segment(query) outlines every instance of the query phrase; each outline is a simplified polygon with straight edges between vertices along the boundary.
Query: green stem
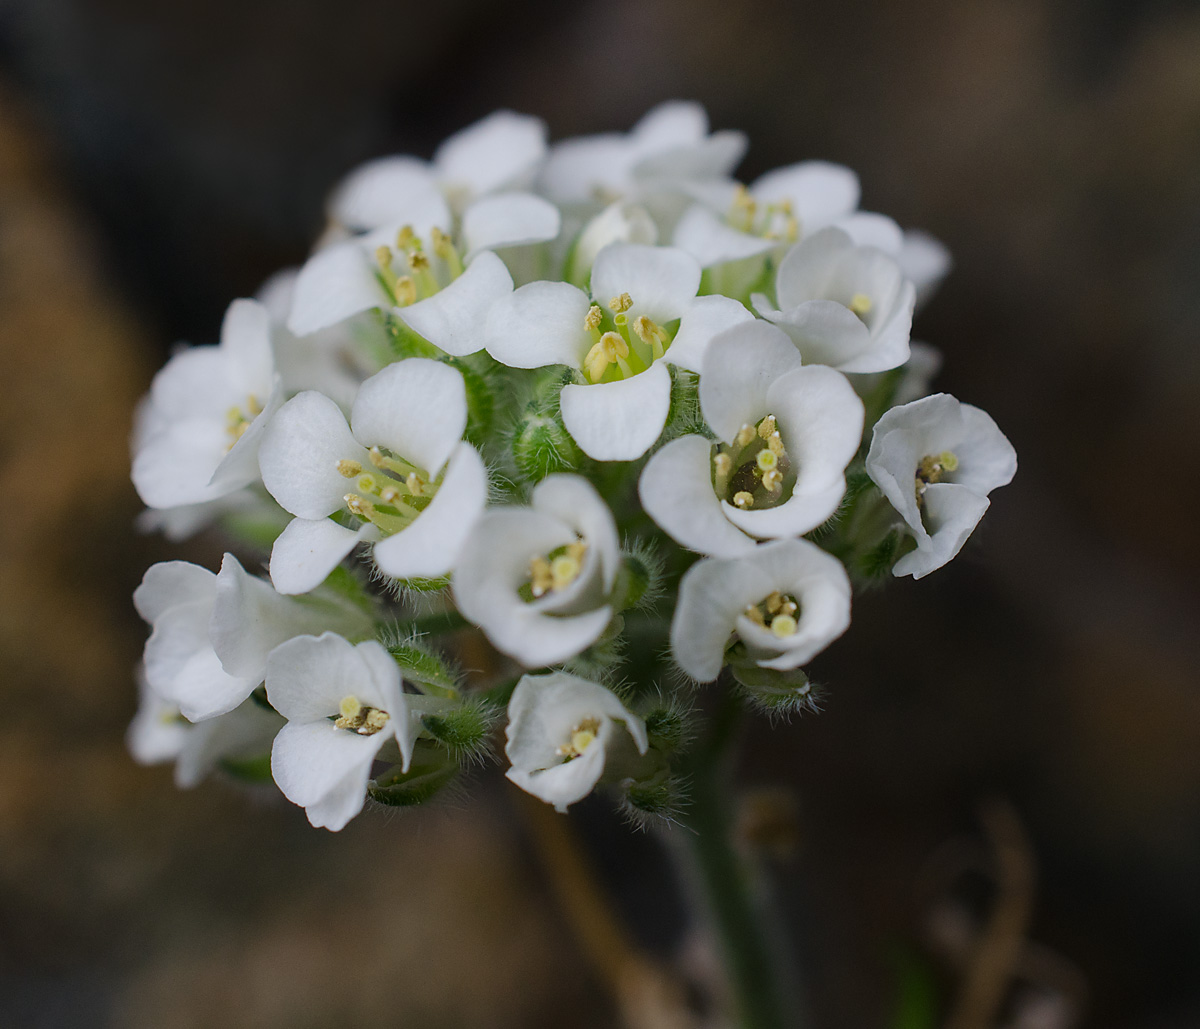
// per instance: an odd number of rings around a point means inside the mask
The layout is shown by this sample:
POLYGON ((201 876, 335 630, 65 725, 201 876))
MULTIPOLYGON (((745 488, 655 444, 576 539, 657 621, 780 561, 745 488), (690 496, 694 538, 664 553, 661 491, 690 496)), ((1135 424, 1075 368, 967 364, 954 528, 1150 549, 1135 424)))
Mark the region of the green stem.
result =
POLYGON ((412 618, 399 623, 398 628, 409 634, 418 635, 434 635, 454 631, 471 625, 456 609, 449 609, 444 611, 412 618))
POLYGON ((681 821, 691 832, 687 834, 696 879, 705 892, 709 915, 719 940, 740 1029, 798 1029, 800 1019, 786 1001, 777 973, 778 955, 772 947, 755 894, 752 871, 734 849, 732 815, 727 787, 732 750, 745 711, 734 689, 726 689, 711 724, 709 736, 692 754, 690 803, 681 821))

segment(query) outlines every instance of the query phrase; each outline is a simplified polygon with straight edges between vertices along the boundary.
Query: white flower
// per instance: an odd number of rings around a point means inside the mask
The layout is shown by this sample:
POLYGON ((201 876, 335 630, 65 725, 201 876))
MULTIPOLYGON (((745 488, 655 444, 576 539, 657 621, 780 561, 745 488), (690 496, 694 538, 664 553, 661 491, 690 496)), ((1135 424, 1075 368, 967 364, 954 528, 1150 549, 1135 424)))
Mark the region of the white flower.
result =
POLYGON ((697 371, 710 337, 732 324, 752 317, 739 303, 724 297, 695 298, 702 273, 692 257, 675 248, 613 243, 598 253, 591 272, 591 296, 566 282, 534 282, 521 287, 492 307, 487 322, 487 350, 495 359, 513 368, 532 368, 561 363, 580 370, 588 384, 568 384, 561 392, 561 409, 564 425, 585 453, 597 460, 634 460, 647 451, 662 431, 669 411, 671 382, 667 362, 697 371))
POLYGON ((721 441, 718 445, 700 435, 686 435, 667 444, 650 459, 638 482, 643 508, 673 539, 696 552, 730 558, 754 549, 754 538, 766 539, 801 535, 823 523, 835 512, 845 491, 844 471, 861 443, 864 412, 862 403, 843 374, 824 366, 801 367, 801 357, 784 332, 757 320, 726 331, 712 341, 704 361, 699 388, 702 415, 721 441))
POLYGON ((608 602, 620 564, 619 543, 611 512, 593 486, 579 475, 549 475, 533 491, 529 508, 503 507, 490 510, 481 518, 464 547, 453 576, 453 593, 460 613, 483 630, 497 648, 530 668, 554 664, 575 656, 598 639, 614 614, 608 602))
POLYGON ((640 205, 617 200, 588 221, 576 239, 569 254, 568 268, 563 277, 568 282, 585 284, 596 257, 603 248, 612 243, 630 243, 653 245, 659 240, 657 227, 649 212, 640 205))
POLYGON ((407 219, 413 196, 432 209, 439 202, 461 212, 471 201, 495 192, 531 188, 546 151, 546 127, 540 119, 500 109, 448 138, 437 150, 431 163, 401 155, 371 160, 348 174, 330 200, 330 218, 353 231, 370 230, 407 219))
POLYGON ((729 181, 692 190, 703 202, 689 208, 676 226, 672 243, 694 255, 704 268, 768 253, 812 235, 820 229, 840 222, 856 211, 860 195, 859 179, 851 169, 824 161, 806 161, 766 173, 748 187, 729 181))
POLYGON ((447 353, 462 356, 482 349, 479 325, 494 301, 512 291, 512 275, 492 249, 524 245, 552 239, 560 232, 560 214, 551 203, 529 194, 502 194, 476 201, 463 215, 460 247, 450 238, 448 211, 434 218, 427 212, 414 212, 411 218, 317 251, 302 268, 297 279, 288 327, 296 335, 305 336, 373 308, 393 312, 412 330, 447 353))
POLYGON ((350 425, 334 401, 317 392, 300 393, 281 408, 264 440, 260 458, 264 485, 284 509, 297 516, 275 541, 270 566, 274 587, 286 594, 305 593, 320 584, 358 542, 374 542, 374 558, 382 571, 398 578, 438 577, 450 572, 464 539, 485 505, 488 475, 476 450, 461 439, 467 423, 467 399, 461 374, 447 364, 416 357, 390 365, 362 384, 353 406, 350 425), (351 529, 328 517, 344 509, 359 523, 351 529))
POLYGON ((648 743, 644 721, 627 710, 611 691, 597 684, 566 673, 558 672, 546 675, 525 675, 518 684, 509 703, 506 754, 512 765, 506 776, 521 788, 565 813, 568 807, 590 793, 604 772, 608 748, 614 744, 615 721, 621 721, 640 754, 646 754, 648 743))
POLYGON ((212 770, 223 762, 255 759, 268 753, 272 740, 285 721, 279 715, 253 701, 246 701, 229 713, 195 724, 187 721, 176 706, 159 698, 140 676, 139 681, 140 705, 126 735, 127 746, 135 760, 142 764, 157 764, 175 760, 175 782, 181 788, 190 788, 200 783, 212 770))
POLYGON ((987 413, 941 392, 887 411, 876 424, 865 470, 895 509, 902 515, 916 541, 917 549, 900 558, 893 568, 894 575, 919 578, 943 566, 958 553, 988 507, 990 491, 1011 481, 1016 471, 1016 451, 987 413))
POLYGON ((258 479, 257 450, 264 428, 282 400, 282 384, 274 368, 267 312, 257 301, 241 299, 231 303, 224 320, 220 345, 192 347, 174 356, 154 378, 148 400, 140 412, 131 477, 142 500, 151 508, 168 508, 212 501, 258 479))
POLYGON ((671 646, 674 659, 687 674, 701 682, 714 681, 721 671, 729 645, 741 641, 748 657, 763 669, 792 670, 808 662, 850 626, 851 585, 841 562, 807 540, 797 539, 766 543, 735 559, 702 559, 683 576, 671 629, 671 646))
POLYGON ((746 150, 746 138, 741 132, 723 131, 710 134, 707 116, 701 104, 673 100, 659 105, 647 113, 628 134, 609 133, 565 140, 552 146, 541 176, 541 188, 557 203, 608 203, 620 199, 644 199, 650 194, 677 190, 685 183, 714 181, 729 175, 746 150))
POLYGON ((153 627, 144 652, 146 681, 160 699, 177 707, 187 719, 197 721, 214 717, 236 708, 262 681, 268 652, 277 644, 298 634, 333 626, 349 633, 366 631, 370 623, 366 615, 347 604, 329 599, 304 604, 278 594, 267 582, 247 574, 232 554, 225 555, 219 576, 188 562, 176 561, 153 564, 133 596, 136 610, 153 627))
POLYGON ((258 298, 268 311, 277 367, 282 377, 285 392, 290 395, 304 390, 315 389, 332 398, 345 409, 349 409, 362 381, 380 367, 366 349, 373 344, 376 353, 389 345, 382 330, 367 319, 340 322, 335 326, 299 337, 288 329, 286 323, 293 305, 298 269, 286 269, 270 277, 258 291, 258 298))
POLYGON ((895 259, 876 247, 857 246, 848 232, 834 227, 823 229, 791 249, 780 264, 776 279, 777 310, 762 294, 754 294, 753 302, 760 315, 786 330, 808 364, 826 364, 845 372, 875 372, 897 367, 909 358, 909 336, 915 300, 914 286, 903 275, 895 259))
POLYGON ((272 775, 287 799, 305 808, 311 824, 338 832, 362 809, 372 765, 385 745, 395 743, 404 772, 410 766, 417 729, 402 690, 399 669, 385 648, 374 639, 355 645, 329 631, 318 637, 302 636, 275 647, 267 662, 266 689, 271 705, 288 720, 275 739, 271 757, 272 775))

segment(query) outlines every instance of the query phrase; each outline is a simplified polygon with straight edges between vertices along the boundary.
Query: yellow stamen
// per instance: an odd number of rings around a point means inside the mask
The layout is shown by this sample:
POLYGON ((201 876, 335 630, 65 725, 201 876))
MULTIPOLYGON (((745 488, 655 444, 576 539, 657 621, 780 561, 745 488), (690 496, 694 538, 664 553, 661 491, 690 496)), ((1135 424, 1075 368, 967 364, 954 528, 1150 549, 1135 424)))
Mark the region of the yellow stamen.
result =
POLYGON ((735 443, 738 447, 743 448, 748 445, 755 435, 754 427, 746 423, 739 431, 735 439, 735 443))
POLYGON ((600 723, 598 719, 592 718, 586 718, 576 725, 571 731, 568 741, 557 748, 558 755, 570 760, 581 756, 596 739, 600 729, 600 723))
POLYGON ((632 306, 632 300, 629 292, 623 292, 619 295, 611 298, 608 303, 609 309, 615 313, 622 313, 629 310, 632 306))
POLYGON ((361 474, 363 470, 362 465, 357 461, 346 459, 339 459, 336 466, 339 474, 346 478, 353 478, 361 474))
POLYGON ((414 497, 421 496, 424 494, 426 484, 424 480, 414 472, 410 472, 405 479, 405 484, 409 491, 414 497))
POLYGON ((753 498, 751 493, 743 490, 736 493, 733 498, 734 505, 743 510, 753 507, 753 498))
POLYGON ((420 248, 420 244, 411 225, 405 225, 398 230, 396 241, 397 248, 403 251, 420 248))
POLYGON ((746 608, 743 615, 756 624, 765 626, 765 621, 764 616, 760 608, 754 604, 746 608))
POLYGON ((766 608, 767 613, 773 615, 779 612, 784 602, 782 594, 778 591, 774 591, 763 602, 766 608))
POLYGON ((601 308, 597 305, 593 304, 585 317, 584 324, 585 329, 590 332, 598 330, 603 317, 601 308))
POLYGON ((769 440, 771 436, 777 432, 777 425, 775 415, 769 414, 760 422, 757 428, 757 433, 764 441, 769 440))
POLYGON ((852 312, 861 318, 868 314, 873 309, 873 303, 870 297, 862 293, 855 293, 851 298, 848 307, 852 312))
POLYGON ((713 457, 714 469, 718 477, 725 477, 729 475, 732 470, 732 460, 728 454, 729 453, 721 452, 713 457))
POLYGON ((394 289, 395 300, 398 306, 409 306, 417 301, 417 290, 413 278, 407 274, 397 279, 394 289))

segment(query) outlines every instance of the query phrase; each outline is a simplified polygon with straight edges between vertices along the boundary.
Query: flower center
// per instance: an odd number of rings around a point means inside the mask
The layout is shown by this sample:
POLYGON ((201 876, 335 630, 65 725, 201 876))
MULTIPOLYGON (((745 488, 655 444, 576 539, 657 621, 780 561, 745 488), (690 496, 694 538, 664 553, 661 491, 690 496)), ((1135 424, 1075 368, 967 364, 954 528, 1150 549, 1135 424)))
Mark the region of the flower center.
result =
POLYGON ((262 404, 255 395, 249 394, 243 406, 232 405, 226 413, 226 429, 229 440, 227 450, 232 448, 246 431, 254 420, 263 410, 262 404))
POLYGON ((754 425, 744 424, 732 444, 715 446, 712 461, 713 486, 718 498, 729 501, 742 510, 772 508, 784 499, 785 485, 795 484, 792 463, 784 445, 773 414, 769 414, 754 425))
POLYGON ((360 735, 368 736, 376 734, 385 727, 390 717, 386 711, 364 704, 352 693, 342 698, 339 705, 339 715, 334 722, 335 727, 352 731, 360 735))
POLYGON ((461 255, 448 235, 435 226, 431 231, 428 250, 422 239, 416 235, 411 225, 406 225, 399 230, 394 246, 380 245, 375 250, 378 278, 397 307, 405 307, 431 296, 462 274, 464 267, 461 255))
POLYGON ((628 313, 633 303, 630 293, 624 292, 608 300, 608 313, 597 304, 591 306, 584 320, 584 327, 594 341, 583 361, 582 368, 589 382, 596 383, 625 379, 644 371, 655 361, 662 358, 674 335, 643 314, 629 321, 628 313))
POLYGON ((354 492, 348 492, 343 499, 347 510, 362 521, 370 521, 387 535, 404 529, 426 508, 440 486, 440 479, 433 480, 427 471, 375 445, 368 451, 372 469, 367 471, 359 461, 343 458, 335 463, 338 473, 354 483, 354 492))
POLYGON ((794 635, 797 630, 797 617, 799 606, 794 596, 775 591, 756 605, 750 605, 743 611, 746 617, 757 624, 769 628, 776 637, 783 639, 794 635))
POLYGON ((573 728, 566 742, 557 748, 557 753, 568 761, 575 759, 582 755, 595 740, 600 728, 600 721, 595 718, 585 718, 573 728))
POLYGON ((948 450, 936 455, 925 455, 918 464, 914 482, 916 497, 918 505, 923 504, 923 496, 926 489, 930 484, 941 482, 947 473, 952 473, 957 470, 959 463, 957 456, 954 452, 948 450))
POLYGON ((581 574, 588 545, 582 540, 576 540, 552 551, 545 556, 539 555, 532 558, 530 562, 530 576, 528 585, 529 599, 536 599, 548 593, 557 593, 571 585, 581 574))
POLYGON ((785 199, 776 203, 759 204, 744 185, 739 185, 726 215, 726 221, 732 227, 748 234, 767 239, 790 243, 797 241, 799 234, 799 224, 790 200, 785 199))

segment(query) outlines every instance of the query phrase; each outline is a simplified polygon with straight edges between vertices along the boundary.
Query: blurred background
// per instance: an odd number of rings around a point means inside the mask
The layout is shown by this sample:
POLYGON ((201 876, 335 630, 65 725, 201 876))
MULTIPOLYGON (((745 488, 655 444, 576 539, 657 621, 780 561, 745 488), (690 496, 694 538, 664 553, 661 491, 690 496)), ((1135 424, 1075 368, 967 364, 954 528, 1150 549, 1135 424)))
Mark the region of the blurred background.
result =
MULTIPOLYGON (((1035 880, 1024 969, 1098 1029, 1200 1027, 1200 444, 1200 6, 1169 0, 1020 0, 800 3, 777 0, 580 0, 576 4, 318 0, 3 0, 0 12, 0 568, 0 1025, 26 1027, 603 1027, 627 1021, 568 925, 498 767, 480 771, 464 796, 398 818, 371 811, 338 835, 310 829, 300 808, 215 783, 179 793, 166 770, 135 767, 121 739, 136 705, 132 671, 146 633, 128 599, 147 564, 182 552, 130 529, 139 506, 127 478, 130 409, 175 341, 215 342, 225 304, 306 255, 330 184, 359 160, 394 151, 428 156, 441 138, 501 105, 544 117, 554 137, 627 127, 659 99, 697 98, 718 128, 743 128, 752 140, 741 178, 809 156, 844 162, 861 173, 864 205, 946 241, 957 266, 914 330, 946 354, 939 387, 988 410, 1015 443, 1022 466, 963 555, 936 575, 856 599, 855 627, 813 666, 827 690, 825 711, 776 728, 753 724, 739 783, 787 788, 752 807, 781 822, 767 866, 816 1026, 898 1026, 925 994, 943 1011, 961 985, 957 961, 989 902, 987 812, 999 812, 1035 880)), ((705 959, 668 872, 662 836, 630 833, 599 799, 572 815, 600 881, 642 950, 703 972, 705 959)), ((214 568, 220 541, 200 538, 182 554, 214 568)), ((1050 1002, 1040 1008, 1045 1029, 1072 1024, 1050 1002)))

